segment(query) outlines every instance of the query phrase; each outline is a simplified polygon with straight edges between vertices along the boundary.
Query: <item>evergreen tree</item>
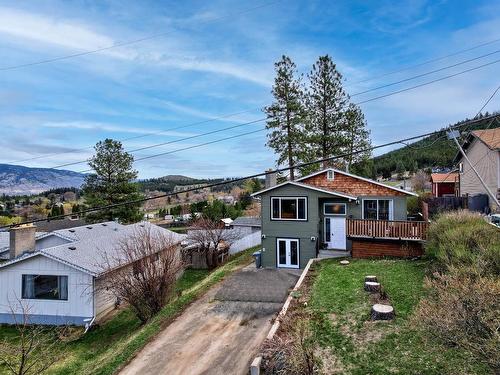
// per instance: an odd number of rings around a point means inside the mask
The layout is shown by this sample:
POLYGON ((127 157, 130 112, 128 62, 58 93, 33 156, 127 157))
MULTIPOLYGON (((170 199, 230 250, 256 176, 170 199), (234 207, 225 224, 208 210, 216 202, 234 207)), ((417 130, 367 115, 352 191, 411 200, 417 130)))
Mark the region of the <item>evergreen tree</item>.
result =
POLYGON ((365 163, 370 159, 371 155, 370 151, 354 153, 371 147, 370 132, 367 128, 367 123, 363 114, 359 106, 351 103, 348 107, 345 113, 346 133, 345 144, 339 153, 350 154, 344 159, 346 171, 350 171, 354 164, 358 165, 358 169, 364 169, 361 164, 365 163))
POLYGON ((263 108, 268 117, 266 125, 268 139, 267 144, 278 155, 277 166, 289 165, 290 169, 290 179, 295 180, 295 174, 294 166, 300 161, 304 148, 303 125, 305 115, 304 102, 304 94, 300 78, 297 77, 297 71, 295 63, 287 56, 282 56, 281 60, 275 63, 276 76, 272 91, 274 97, 274 101, 270 106, 263 108))
MULTIPOLYGON (((124 151, 121 142, 110 139, 106 139, 97 143, 95 147, 96 154, 89 160, 89 166, 96 172, 86 176, 84 185, 82 189, 86 204, 93 207, 117 204, 135 200, 142 199, 142 195, 138 192, 138 185, 132 181, 137 178, 137 171, 132 168, 133 160, 133 156, 124 151)), ((86 216, 86 220, 90 222, 95 222, 118 219, 120 222, 129 223, 139 221, 142 217, 140 210, 141 203, 135 203, 102 210, 90 213, 86 216)))
MULTIPOLYGON (((311 71, 308 75, 310 86, 308 91, 306 103, 307 103, 308 119, 306 127, 308 142, 311 146, 312 150, 309 147, 305 150, 311 161, 318 158, 324 159, 340 154, 347 144, 346 124, 345 117, 345 111, 348 101, 348 97, 342 87, 342 76, 337 70, 335 65, 330 56, 326 55, 318 58, 317 62, 313 66, 311 71)), ((318 169, 319 166, 313 165, 309 170, 301 171, 304 173, 312 172, 312 169, 318 169)))

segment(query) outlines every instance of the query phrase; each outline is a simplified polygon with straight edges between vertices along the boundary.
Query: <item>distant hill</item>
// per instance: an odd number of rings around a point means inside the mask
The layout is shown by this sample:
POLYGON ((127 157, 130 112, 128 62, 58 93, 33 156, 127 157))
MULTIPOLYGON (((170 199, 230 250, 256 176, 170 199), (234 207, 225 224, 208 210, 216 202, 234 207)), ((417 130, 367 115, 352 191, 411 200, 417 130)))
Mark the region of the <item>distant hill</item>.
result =
POLYGON ((79 188, 84 182, 85 175, 83 174, 71 171, 46 168, 32 168, 18 165, 0 164, 0 194, 14 195, 37 194, 52 189, 64 187, 74 187, 79 188))
MULTIPOLYGON (((410 145, 397 149, 373 158, 376 175, 383 175, 387 177, 392 173, 402 169, 412 171, 416 168, 420 169, 431 168, 449 168, 453 166, 453 159, 458 151, 456 146, 453 141, 448 139, 446 135, 447 128, 443 128, 439 133, 425 138, 410 145)), ((486 128, 491 120, 484 120, 469 126, 465 126, 460 130, 474 130, 486 128)), ((453 125, 459 125, 462 123, 471 120, 467 119, 453 125)), ((500 127, 497 122, 492 128, 500 127)), ((491 114, 485 114, 485 116, 491 116, 491 114)), ((495 112, 495 114, 500 114, 500 112, 495 112)))

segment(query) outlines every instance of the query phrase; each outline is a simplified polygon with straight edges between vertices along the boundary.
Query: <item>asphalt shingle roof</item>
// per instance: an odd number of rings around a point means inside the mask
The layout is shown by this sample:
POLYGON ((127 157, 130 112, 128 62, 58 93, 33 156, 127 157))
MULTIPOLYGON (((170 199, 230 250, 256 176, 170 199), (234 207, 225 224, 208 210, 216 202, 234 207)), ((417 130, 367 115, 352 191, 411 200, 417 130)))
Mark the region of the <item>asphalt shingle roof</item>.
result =
POLYGON ((258 217, 238 217, 233 221, 232 225, 235 226, 244 226, 257 227, 261 227, 261 219, 258 217))
POLYGON ((61 230, 54 232, 74 240, 68 243, 44 249, 40 249, 30 253, 26 253, 19 257, 10 261, 0 264, 0 270, 5 267, 31 257, 40 255, 48 257, 93 275, 97 276, 110 270, 116 267, 126 265, 125 260, 121 251, 120 246, 121 241, 128 237, 140 232, 142 230, 149 230, 152 236, 162 235, 168 238, 173 242, 179 243, 187 236, 179 234, 149 223, 145 222, 128 225, 123 225, 113 222, 95 224, 61 230))

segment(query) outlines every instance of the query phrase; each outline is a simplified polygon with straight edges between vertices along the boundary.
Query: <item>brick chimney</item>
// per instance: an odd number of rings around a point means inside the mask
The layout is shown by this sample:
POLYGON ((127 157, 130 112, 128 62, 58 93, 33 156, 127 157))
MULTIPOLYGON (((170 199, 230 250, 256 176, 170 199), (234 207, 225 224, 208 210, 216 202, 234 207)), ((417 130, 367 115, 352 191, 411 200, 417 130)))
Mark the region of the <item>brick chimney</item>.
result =
POLYGON ((35 250, 35 244, 36 226, 32 225, 22 226, 14 227, 10 229, 10 259, 16 258, 26 252, 33 251, 35 250))
POLYGON ((265 188, 269 188, 274 186, 277 185, 277 174, 271 169, 270 169, 266 171, 265 180, 265 188))

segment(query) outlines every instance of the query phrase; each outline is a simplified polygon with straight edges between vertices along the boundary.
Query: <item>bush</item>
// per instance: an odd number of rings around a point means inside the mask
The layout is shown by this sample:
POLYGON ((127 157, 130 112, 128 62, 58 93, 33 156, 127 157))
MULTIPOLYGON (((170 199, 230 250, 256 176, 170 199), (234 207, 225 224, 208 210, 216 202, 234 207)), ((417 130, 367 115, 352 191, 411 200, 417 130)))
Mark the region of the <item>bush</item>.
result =
POLYGON ((484 277, 470 272, 466 269, 460 270, 452 268, 448 274, 435 274, 433 278, 426 278, 426 286, 431 289, 428 297, 420 302, 413 319, 416 325, 450 346, 458 346, 468 351, 482 362, 486 363, 496 374, 500 369, 500 280, 496 277, 484 277))
POLYGON ((482 274, 498 275, 500 271, 500 230, 485 221, 479 214, 475 214, 467 211, 457 211, 443 214, 430 226, 426 246, 426 254, 435 261, 438 271, 445 271, 453 267, 473 267, 482 274))

